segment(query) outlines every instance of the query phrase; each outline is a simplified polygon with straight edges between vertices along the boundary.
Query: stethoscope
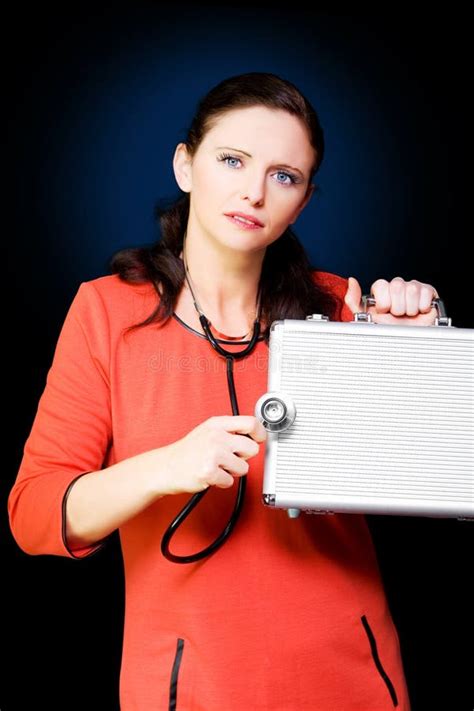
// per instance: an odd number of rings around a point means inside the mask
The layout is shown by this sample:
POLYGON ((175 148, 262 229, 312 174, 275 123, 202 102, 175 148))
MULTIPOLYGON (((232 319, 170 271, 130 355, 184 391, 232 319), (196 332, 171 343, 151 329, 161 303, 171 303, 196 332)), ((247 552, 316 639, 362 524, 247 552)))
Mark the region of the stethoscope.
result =
MULTIPOLYGON (((210 487, 193 495, 189 501, 171 523, 163 535, 161 543, 161 551, 165 558, 174 563, 189 563, 197 561, 216 551, 227 539, 235 526, 242 509, 246 487, 247 476, 243 475, 239 479, 238 489, 232 514, 225 528, 215 541, 201 551, 191 555, 181 556, 172 553, 169 549, 170 540, 178 528, 206 494, 210 487)), ((194 305, 199 315, 200 322, 208 340, 216 352, 227 360, 227 379, 230 399, 233 415, 240 415, 239 411, 235 389, 233 373, 233 366, 234 360, 243 358, 252 352, 257 342, 260 332, 261 293, 260 288, 258 294, 257 313, 253 327, 253 335, 247 347, 239 352, 229 352, 222 348, 215 338, 210 329, 211 325, 200 307, 188 278, 189 271, 186 260, 185 251, 186 233, 183 239, 183 260, 185 268, 185 277, 193 298, 194 305)))

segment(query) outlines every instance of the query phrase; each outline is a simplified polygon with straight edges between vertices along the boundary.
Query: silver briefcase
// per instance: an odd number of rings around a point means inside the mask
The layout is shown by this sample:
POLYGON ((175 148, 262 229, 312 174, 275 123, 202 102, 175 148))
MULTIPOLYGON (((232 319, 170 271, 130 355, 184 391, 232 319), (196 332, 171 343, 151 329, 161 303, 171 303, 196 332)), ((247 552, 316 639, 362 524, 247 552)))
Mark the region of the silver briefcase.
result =
POLYGON ((366 294, 362 299, 366 311, 355 314, 353 322, 332 322, 323 314, 313 314, 300 321, 292 319, 272 322, 269 343, 268 391, 256 402, 255 415, 267 430, 264 466, 263 501, 268 506, 287 509, 290 516, 295 517, 303 510, 308 513, 355 513, 474 518, 474 428, 473 405, 474 373, 474 329, 453 327, 440 298, 432 301, 438 312, 434 326, 401 326, 374 323, 366 307, 376 301, 366 294))

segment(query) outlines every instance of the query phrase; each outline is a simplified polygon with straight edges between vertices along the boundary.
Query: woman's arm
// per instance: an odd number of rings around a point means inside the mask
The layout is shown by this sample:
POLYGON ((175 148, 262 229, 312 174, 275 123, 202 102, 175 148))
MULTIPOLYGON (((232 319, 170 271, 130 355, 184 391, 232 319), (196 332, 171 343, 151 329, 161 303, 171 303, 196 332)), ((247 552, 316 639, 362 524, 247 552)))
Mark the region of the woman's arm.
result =
POLYGON ((110 347, 111 341, 108 309, 93 284, 85 282, 81 284, 69 308, 58 338, 52 364, 47 374, 45 387, 38 404, 36 415, 24 448, 23 456, 17 476, 8 498, 8 508, 10 527, 14 538, 21 549, 29 555, 58 555, 79 558, 94 552, 90 547, 72 552, 67 546, 65 539, 65 505, 67 495, 85 473, 99 471, 107 462, 107 456, 113 440, 109 379, 110 347))
POLYGON ((106 537, 129 519, 136 515, 155 501, 170 492, 166 482, 166 473, 168 469, 168 445, 126 459, 102 470, 86 473, 74 482, 67 497, 66 508, 66 538, 70 549, 91 545, 106 537))
POLYGON ((89 546, 109 534, 130 518, 163 496, 187 492, 191 494, 202 491, 209 486, 225 488, 233 485, 236 478, 247 474, 250 468, 247 460, 257 455, 260 449, 259 443, 265 441, 267 434, 259 420, 254 415, 224 416, 212 416, 200 423, 180 439, 165 446, 131 457, 100 471, 89 472, 73 483, 70 497, 67 503, 67 537, 71 545, 89 546))

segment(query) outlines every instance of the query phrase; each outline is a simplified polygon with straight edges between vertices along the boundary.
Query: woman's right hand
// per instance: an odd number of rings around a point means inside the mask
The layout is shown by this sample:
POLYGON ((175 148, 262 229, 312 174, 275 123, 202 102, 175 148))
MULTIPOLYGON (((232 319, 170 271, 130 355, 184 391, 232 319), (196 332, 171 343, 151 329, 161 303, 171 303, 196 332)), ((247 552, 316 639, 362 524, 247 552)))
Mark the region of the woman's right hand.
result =
POLYGON ((204 421, 191 430, 187 435, 168 446, 167 458, 169 465, 167 476, 170 494, 187 492, 194 493, 202 491, 211 486, 228 488, 233 485, 235 477, 240 477, 248 473, 249 467, 247 460, 258 454, 260 448, 258 443, 266 440, 266 431, 260 421, 254 416, 238 415, 240 416, 214 416, 204 421))

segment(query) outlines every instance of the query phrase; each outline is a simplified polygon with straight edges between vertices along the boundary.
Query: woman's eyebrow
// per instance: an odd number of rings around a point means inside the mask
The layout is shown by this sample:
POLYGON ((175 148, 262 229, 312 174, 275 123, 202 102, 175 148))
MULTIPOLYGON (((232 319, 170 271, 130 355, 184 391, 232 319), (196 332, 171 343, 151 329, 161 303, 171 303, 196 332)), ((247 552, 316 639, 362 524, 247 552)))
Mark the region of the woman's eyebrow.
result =
MULTIPOLYGON (((230 150, 235 152, 239 152, 249 157, 253 156, 247 152, 240 149, 230 147, 226 146, 219 146, 214 149, 217 150, 223 150, 221 149, 230 150)), ((270 167, 281 167, 290 169, 299 173, 303 178, 304 176, 302 171, 295 167, 285 164, 281 163, 277 163, 270 167)))

